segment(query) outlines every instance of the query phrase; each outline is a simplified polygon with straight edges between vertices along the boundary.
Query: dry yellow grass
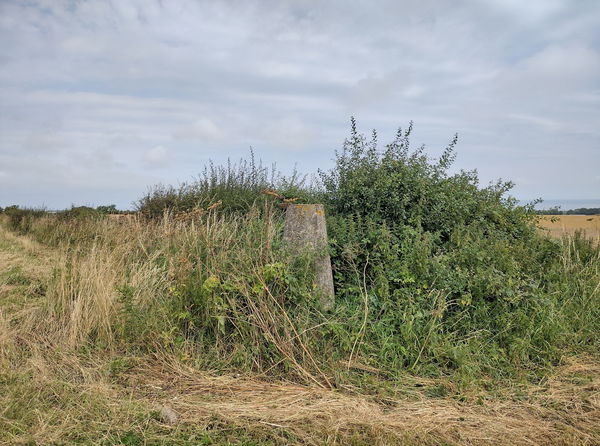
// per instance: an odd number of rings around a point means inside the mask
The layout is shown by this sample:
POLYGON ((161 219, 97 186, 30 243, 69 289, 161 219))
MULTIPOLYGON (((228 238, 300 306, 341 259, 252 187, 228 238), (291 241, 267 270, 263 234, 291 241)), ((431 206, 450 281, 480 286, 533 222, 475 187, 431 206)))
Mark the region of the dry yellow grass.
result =
POLYGON ((600 440, 600 367, 592 360, 576 358, 543 385, 525 387, 517 400, 508 394, 496 399, 486 398, 464 402, 451 398, 427 398, 415 390, 409 399, 383 398, 346 392, 336 392, 319 388, 278 383, 269 383, 226 376, 212 377, 199 375, 197 371, 165 365, 133 370, 130 379, 134 387, 155 405, 172 407, 180 416, 183 423, 206 423, 217 418, 236 425, 265 426, 302 438, 304 444, 349 444, 355 432, 369 432, 370 444, 379 445, 397 444, 494 445, 539 445, 598 444, 600 440))
POLYGON ((544 232, 555 238, 562 238, 563 235, 572 235, 577 231, 582 231, 586 236, 596 240, 600 240, 600 215, 561 215, 555 216, 545 215, 540 218, 539 225, 544 232))

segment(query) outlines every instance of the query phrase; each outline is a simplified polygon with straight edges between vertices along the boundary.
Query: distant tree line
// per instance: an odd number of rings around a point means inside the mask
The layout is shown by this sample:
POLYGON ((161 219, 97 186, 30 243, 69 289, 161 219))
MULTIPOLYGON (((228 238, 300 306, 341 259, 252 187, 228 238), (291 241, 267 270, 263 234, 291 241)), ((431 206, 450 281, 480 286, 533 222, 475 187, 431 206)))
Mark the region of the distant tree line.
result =
POLYGON ((24 232, 30 230, 33 221, 38 218, 51 214, 62 220, 81 219, 96 219, 105 218, 108 214, 131 213, 131 211, 119 211, 114 204, 99 206, 95 208, 87 206, 73 206, 69 209, 57 211, 50 211, 44 208, 22 208, 17 205, 8 206, 4 208, 0 207, 0 213, 8 216, 8 224, 10 228, 24 232))
POLYGON ((125 211, 117 209, 116 205, 112 204, 108 205, 102 205, 95 208, 87 206, 76 206, 74 205, 69 209, 57 211, 51 211, 44 208, 22 208, 18 205, 11 205, 4 208, 0 206, 0 213, 11 214, 21 212, 53 213, 60 214, 64 214, 70 216, 85 216, 96 215, 117 214, 130 213, 130 211, 125 211))
POLYGON ((544 210, 537 211, 538 214, 547 215, 595 215, 600 214, 600 208, 579 208, 567 210, 562 210, 558 207, 552 207, 552 208, 544 210))

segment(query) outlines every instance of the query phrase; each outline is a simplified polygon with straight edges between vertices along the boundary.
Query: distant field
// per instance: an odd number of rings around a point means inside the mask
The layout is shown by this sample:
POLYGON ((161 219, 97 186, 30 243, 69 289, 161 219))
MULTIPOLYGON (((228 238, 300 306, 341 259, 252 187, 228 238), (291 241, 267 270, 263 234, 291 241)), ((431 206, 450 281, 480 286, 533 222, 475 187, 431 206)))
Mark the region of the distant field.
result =
POLYGON ((560 238, 565 234, 573 234, 579 230, 583 231, 588 237, 600 240, 600 215, 561 215, 555 216, 545 215, 540 219, 540 224, 545 231, 551 236, 556 238, 560 238))

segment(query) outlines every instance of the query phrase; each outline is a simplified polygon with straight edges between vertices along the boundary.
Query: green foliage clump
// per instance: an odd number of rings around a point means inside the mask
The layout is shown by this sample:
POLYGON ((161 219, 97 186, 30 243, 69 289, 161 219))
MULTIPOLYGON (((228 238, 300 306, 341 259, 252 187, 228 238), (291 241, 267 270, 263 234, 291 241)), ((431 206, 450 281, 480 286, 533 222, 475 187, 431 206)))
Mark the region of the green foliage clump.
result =
POLYGON ((303 193, 304 178, 295 171, 288 177, 281 174, 274 165, 270 167, 263 166, 261 161, 256 161, 252 150, 249 159, 242 159, 236 164, 228 161, 226 165, 216 165, 210 162, 196 180, 188 183, 182 183, 179 187, 160 185, 156 185, 145 194, 136 204, 137 211, 152 218, 161 217, 165 211, 178 212, 187 212, 197 208, 201 208, 219 202, 221 210, 227 212, 248 212, 258 200, 264 197, 263 193, 265 189, 277 191, 286 196, 296 196, 303 193))
POLYGON ((503 181, 480 189, 476 172, 449 173, 454 157, 455 137, 438 160, 429 160, 422 147, 411 152, 409 139, 412 125, 405 131, 399 130, 395 140, 379 152, 376 134, 369 140, 358 132, 352 119, 351 136, 337 155, 335 167, 328 172, 320 172, 325 190, 323 196, 329 212, 328 224, 339 312, 344 313, 343 336, 353 333, 360 339, 361 354, 367 360, 393 370, 411 369, 434 373, 459 369, 467 374, 504 372, 516 366, 553 363, 560 358, 559 346, 572 326, 565 316, 564 298, 552 291, 555 284, 572 282, 566 275, 552 276, 548 271, 560 271, 560 245, 536 234, 534 204, 522 207, 506 195, 513 183, 503 181))
POLYGON ((115 204, 110 204, 112 205, 103 205, 96 207, 96 211, 97 211, 102 214, 118 214, 123 212, 117 209, 115 204))
POLYGON ((531 215, 530 208, 516 208, 516 200, 504 196, 514 185, 510 182, 500 182, 480 189, 475 171, 452 174, 448 171, 455 158, 454 148, 457 142, 456 135, 437 161, 432 161, 424 154, 424 145, 414 151, 410 151, 410 139, 412 124, 404 131, 399 129, 395 139, 382 150, 378 150, 377 135, 374 131, 370 141, 357 131, 356 122, 352 118, 351 135, 345 142, 342 153, 336 153, 336 166, 329 172, 320 172, 325 191, 323 198, 334 215, 361 216, 378 221, 385 221, 392 230, 406 226, 420 228, 425 231, 438 234, 445 241, 457 227, 477 222, 483 222, 495 230, 500 230, 508 236, 518 236, 529 229, 527 222, 531 215))
POLYGON ((5 208, 3 213, 8 216, 8 224, 11 229, 23 233, 28 233, 33 223, 36 219, 46 214, 45 209, 21 208, 17 205, 13 205, 5 208))
POLYGON ((63 220, 78 220, 98 218, 102 217, 105 214, 101 211, 88 206, 72 206, 71 209, 66 210, 58 213, 59 218, 63 220))

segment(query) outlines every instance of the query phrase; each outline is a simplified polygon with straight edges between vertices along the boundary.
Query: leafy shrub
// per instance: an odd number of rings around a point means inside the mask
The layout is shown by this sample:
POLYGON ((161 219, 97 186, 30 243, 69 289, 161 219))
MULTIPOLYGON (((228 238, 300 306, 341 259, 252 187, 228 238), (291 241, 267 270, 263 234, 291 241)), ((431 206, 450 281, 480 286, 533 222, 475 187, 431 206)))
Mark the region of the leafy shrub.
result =
POLYGON ((110 204, 112 205, 103 205, 96 207, 96 211, 97 211, 102 214, 118 214, 123 212, 119 210, 118 210, 114 204, 110 204))
POLYGON ((13 230, 25 233, 29 231, 34 220, 46 214, 45 210, 41 209, 21 208, 15 204, 4 209, 4 214, 8 216, 8 221, 9 227, 13 230))
POLYGON ((87 219, 98 218, 102 217, 104 213, 102 211, 86 206, 72 206, 71 209, 59 212, 58 214, 59 218, 63 220, 82 219, 87 219))
POLYGON ((491 373, 521 364, 541 364, 556 361, 559 355, 557 347, 566 328, 560 310, 560 298, 551 293, 551 280, 567 280, 549 278, 547 271, 555 267, 560 250, 556 243, 541 238, 536 232, 533 204, 521 208, 506 195, 512 186, 511 182, 500 182, 480 189, 476 172, 448 173, 454 158, 455 137, 438 160, 429 160, 422 147, 411 152, 409 139, 413 125, 405 131, 399 130, 395 140, 379 152, 375 131, 370 141, 358 132, 353 119, 351 133, 332 170, 320 173, 325 190, 323 196, 329 211, 328 225, 339 310, 344 313, 345 333, 360 333, 363 357, 392 370, 407 368, 434 371, 457 369, 491 373), (369 326, 367 333, 357 332, 357 327, 369 326))
MULTIPOLYGON (((10 228, 21 233, 36 232, 33 227, 35 222, 43 217, 49 217, 54 216, 60 220, 64 224, 68 222, 84 221, 91 219, 97 219, 102 217, 106 214, 100 210, 85 206, 72 206, 70 209, 53 213, 48 213, 45 209, 21 208, 16 205, 5 207, 4 214, 8 216, 8 223, 10 228)), ((51 233, 54 235, 54 230, 40 235, 41 239, 45 239, 45 236, 51 233)), ((48 229, 45 225, 41 225, 46 229, 48 229)))
POLYGON ((351 137, 345 141, 343 151, 336 154, 336 166, 328 172, 319 171, 325 190, 324 199, 333 215, 361 215, 379 221, 384 221, 392 228, 405 226, 420 227, 425 231, 439 234, 442 240, 447 240, 455 228, 475 222, 485 222, 491 229, 500 230, 507 235, 518 236, 524 231, 530 232, 531 227, 528 223, 533 215, 531 207, 522 208, 516 207, 516 200, 504 196, 514 185, 510 182, 499 182, 484 188, 479 188, 477 175, 475 171, 452 174, 447 173, 455 158, 454 148, 457 142, 456 135, 437 162, 432 161, 425 155, 423 146, 411 152, 410 147, 411 124, 406 131, 398 130, 395 140, 388 144, 382 152, 378 150, 377 135, 374 131, 370 141, 356 129, 356 122, 352 118, 351 137))
POLYGON ((150 189, 136 204, 137 210, 152 218, 161 217, 166 210, 174 212, 187 212, 197 208, 205 207, 218 202, 220 210, 227 212, 247 212, 258 201, 264 198, 263 191, 267 189, 275 189, 281 194, 288 196, 295 196, 304 193, 303 187, 305 179, 295 171, 288 177, 281 174, 274 165, 269 168, 262 165, 261 161, 256 162, 253 152, 251 151, 249 160, 242 159, 236 164, 228 161, 226 165, 216 165, 210 162, 196 180, 188 183, 183 183, 178 187, 161 185, 157 185, 150 189))

